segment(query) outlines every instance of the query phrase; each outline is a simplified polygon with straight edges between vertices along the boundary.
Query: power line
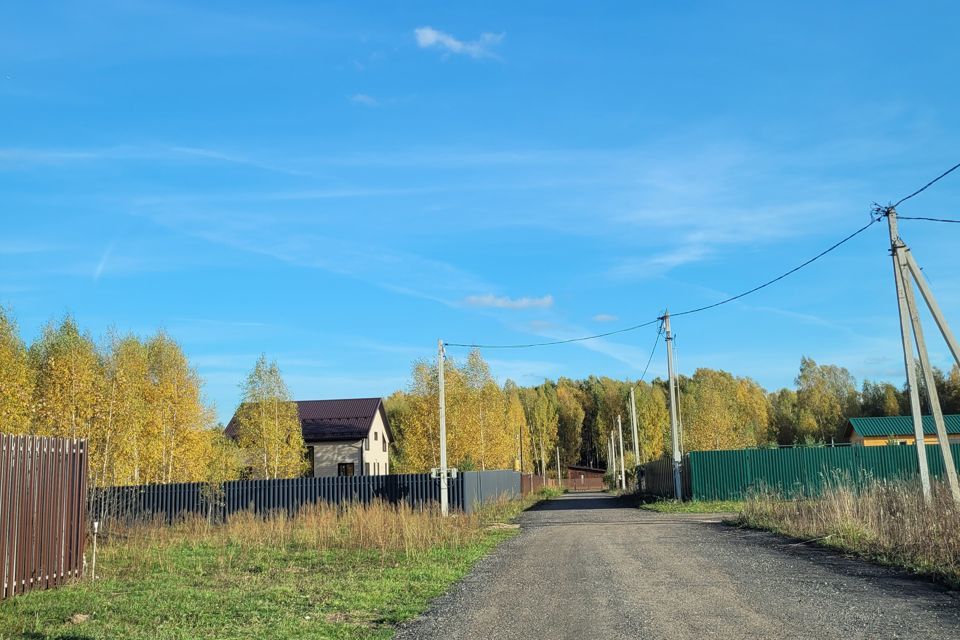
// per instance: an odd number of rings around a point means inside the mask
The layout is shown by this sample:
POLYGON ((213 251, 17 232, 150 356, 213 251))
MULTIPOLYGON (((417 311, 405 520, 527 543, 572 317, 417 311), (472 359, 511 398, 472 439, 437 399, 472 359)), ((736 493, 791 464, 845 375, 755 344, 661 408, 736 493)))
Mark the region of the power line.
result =
MULTIPOLYGON (((813 257, 786 272, 751 289, 712 304, 671 314, 673 316, 689 315, 724 305, 763 289, 789 276, 828 254, 868 229, 868 228, 880 220, 874 216, 868 224, 862 227, 813 257)), ((563 340, 535 343, 504 345, 491 345, 456 343, 444 343, 448 346, 491 349, 524 348, 555 345, 590 340, 631 331, 651 325, 661 320, 660 316, 658 318, 633 326, 613 331, 563 340)))
MULTIPOLYGON (((689 315, 724 305, 761 290, 793 274, 830 253, 866 230, 882 218, 873 216, 870 222, 818 254, 786 272, 753 288, 712 304, 671 314, 673 316, 689 315)), ((487 349, 516 349, 558 345, 590 340, 628 332, 653 325, 663 318, 659 317, 648 321, 622 329, 596 334, 561 340, 532 343, 510 344, 446 343, 445 346, 487 349)))
POLYGON ((960 168, 960 163, 958 163, 926 184, 922 187, 895 203, 891 206, 895 208, 902 203, 918 195, 940 180, 959 168, 960 168))
POLYGON ((605 337, 631 331, 655 324, 660 321, 660 317, 655 319, 629 327, 608 332, 586 336, 554 341, 536 343, 497 345, 492 345, 465 343, 454 343, 444 342, 445 346, 488 349, 515 349, 557 345, 583 341, 605 337))
POLYGON ((789 276, 828 254, 868 229, 874 224, 879 221, 879 217, 872 217, 870 222, 818 254, 790 270, 764 283, 753 288, 715 303, 708 305, 671 314, 672 317, 681 316, 696 313, 724 305, 763 289, 789 276))
POLYGON ((647 373, 650 366, 658 345, 660 337, 663 332, 663 323, 661 322, 660 326, 657 333, 654 344, 652 348, 643 372, 635 385, 643 381, 647 373))
POLYGON ((960 219, 946 219, 942 218, 922 217, 901 216, 898 212, 897 217, 898 220, 910 220, 927 221, 941 223, 955 223, 960 224, 960 219))
MULTIPOLYGON (((902 198, 894 204, 886 208, 875 204, 870 222, 811 258, 791 269, 755 287, 715 303, 670 314, 674 316, 682 316, 701 312, 727 304, 761 290, 793 274, 825 256, 865 231, 888 214, 889 208, 895 208, 904 202, 918 195, 960 167, 959 162, 912 193, 902 198)), ((444 343, 446 346, 489 349, 516 349, 558 345, 591 340, 632 331, 649 326, 662 319, 658 318, 629 327, 608 332, 568 339, 533 343, 489 345, 470 343, 444 343)), ((960 220, 898 216, 899 219, 912 220, 921 220, 948 223, 960 223, 960 220)))

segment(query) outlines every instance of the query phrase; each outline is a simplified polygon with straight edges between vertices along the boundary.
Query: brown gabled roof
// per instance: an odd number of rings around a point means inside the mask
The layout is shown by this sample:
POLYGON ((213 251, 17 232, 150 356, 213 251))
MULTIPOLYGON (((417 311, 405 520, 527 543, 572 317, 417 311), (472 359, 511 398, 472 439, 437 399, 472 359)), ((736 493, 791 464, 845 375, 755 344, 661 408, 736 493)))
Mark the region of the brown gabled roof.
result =
MULTIPOLYGON (((393 442, 393 435, 388 422, 382 398, 370 398, 322 400, 296 401, 303 434, 304 441, 309 442, 359 440, 367 437, 376 415, 380 413, 389 439, 393 442)), ((238 426, 236 413, 226 428, 225 433, 228 437, 235 438, 238 426)))

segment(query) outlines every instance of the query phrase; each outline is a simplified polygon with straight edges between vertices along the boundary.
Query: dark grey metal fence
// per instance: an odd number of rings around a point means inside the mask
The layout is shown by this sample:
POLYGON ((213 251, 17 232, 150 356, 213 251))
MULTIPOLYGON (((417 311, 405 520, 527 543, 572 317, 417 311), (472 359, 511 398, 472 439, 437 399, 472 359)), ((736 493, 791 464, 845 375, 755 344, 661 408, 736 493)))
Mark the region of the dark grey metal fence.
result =
MULTIPOLYGON (((303 478, 268 480, 232 481, 219 486, 204 483, 128 486, 97 489, 90 493, 90 513, 92 518, 105 522, 112 519, 125 521, 159 519, 170 522, 186 516, 199 515, 219 521, 234 513, 247 510, 261 515, 280 510, 294 515, 303 506, 324 502, 335 504, 356 503, 367 504, 378 499, 391 504, 406 504, 415 508, 423 508, 439 503, 439 481, 428 474, 406 474, 401 475, 303 478)), ((480 472, 462 472, 450 485, 450 507, 470 514, 478 505, 502 496, 517 497, 520 493, 520 475, 511 471, 484 471, 480 472)))

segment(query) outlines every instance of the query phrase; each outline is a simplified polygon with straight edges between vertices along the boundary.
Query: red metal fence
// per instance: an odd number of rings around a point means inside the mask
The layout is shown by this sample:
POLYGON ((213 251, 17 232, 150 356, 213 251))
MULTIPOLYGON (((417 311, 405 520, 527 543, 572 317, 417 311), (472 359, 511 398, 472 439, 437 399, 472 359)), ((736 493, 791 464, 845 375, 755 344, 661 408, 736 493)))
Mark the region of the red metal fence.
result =
POLYGON ((0 600, 28 591, 52 587, 81 573, 86 534, 85 530, 87 477, 86 440, 0 435, 0 600))
POLYGON ((605 491, 607 487, 603 477, 583 474, 572 473, 568 473, 568 477, 563 480, 563 487, 572 492, 586 492, 605 491))

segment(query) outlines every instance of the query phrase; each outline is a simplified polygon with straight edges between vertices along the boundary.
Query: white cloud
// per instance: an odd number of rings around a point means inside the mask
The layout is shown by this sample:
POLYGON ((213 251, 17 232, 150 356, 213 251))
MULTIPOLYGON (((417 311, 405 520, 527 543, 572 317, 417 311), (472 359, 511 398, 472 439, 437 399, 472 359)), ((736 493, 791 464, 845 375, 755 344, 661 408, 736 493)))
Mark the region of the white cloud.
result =
POLYGON ((513 309, 550 308, 553 304, 553 299, 552 295, 548 295, 538 298, 525 297, 517 298, 511 298, 504 296, 495 296, 491 294, 477 295, 469 296, 464 300, 468 305, 478 307, 487 307, 513 309))
POLYGON ((370 107, 376 107, 380 105, 379 101, 375 98, 369 95, 361 93, 357 93, 350 97, 350 100, 355 103, 370 107))
POLYGON ((467 55, 474 58, 496 57, 489 49, 503 41, 504 35, 487 32, 482 33, 479 39, 474 41, 462 41, 447 33, 428 26, 415 28, 414 32, 417 43, 420 48, 438 48, 450 53, 467 55))
POLYGON ((612 322, 618 320, 618 316, 614 315, 602 313, 593 316, 593 320, 597 322, 612 322))

